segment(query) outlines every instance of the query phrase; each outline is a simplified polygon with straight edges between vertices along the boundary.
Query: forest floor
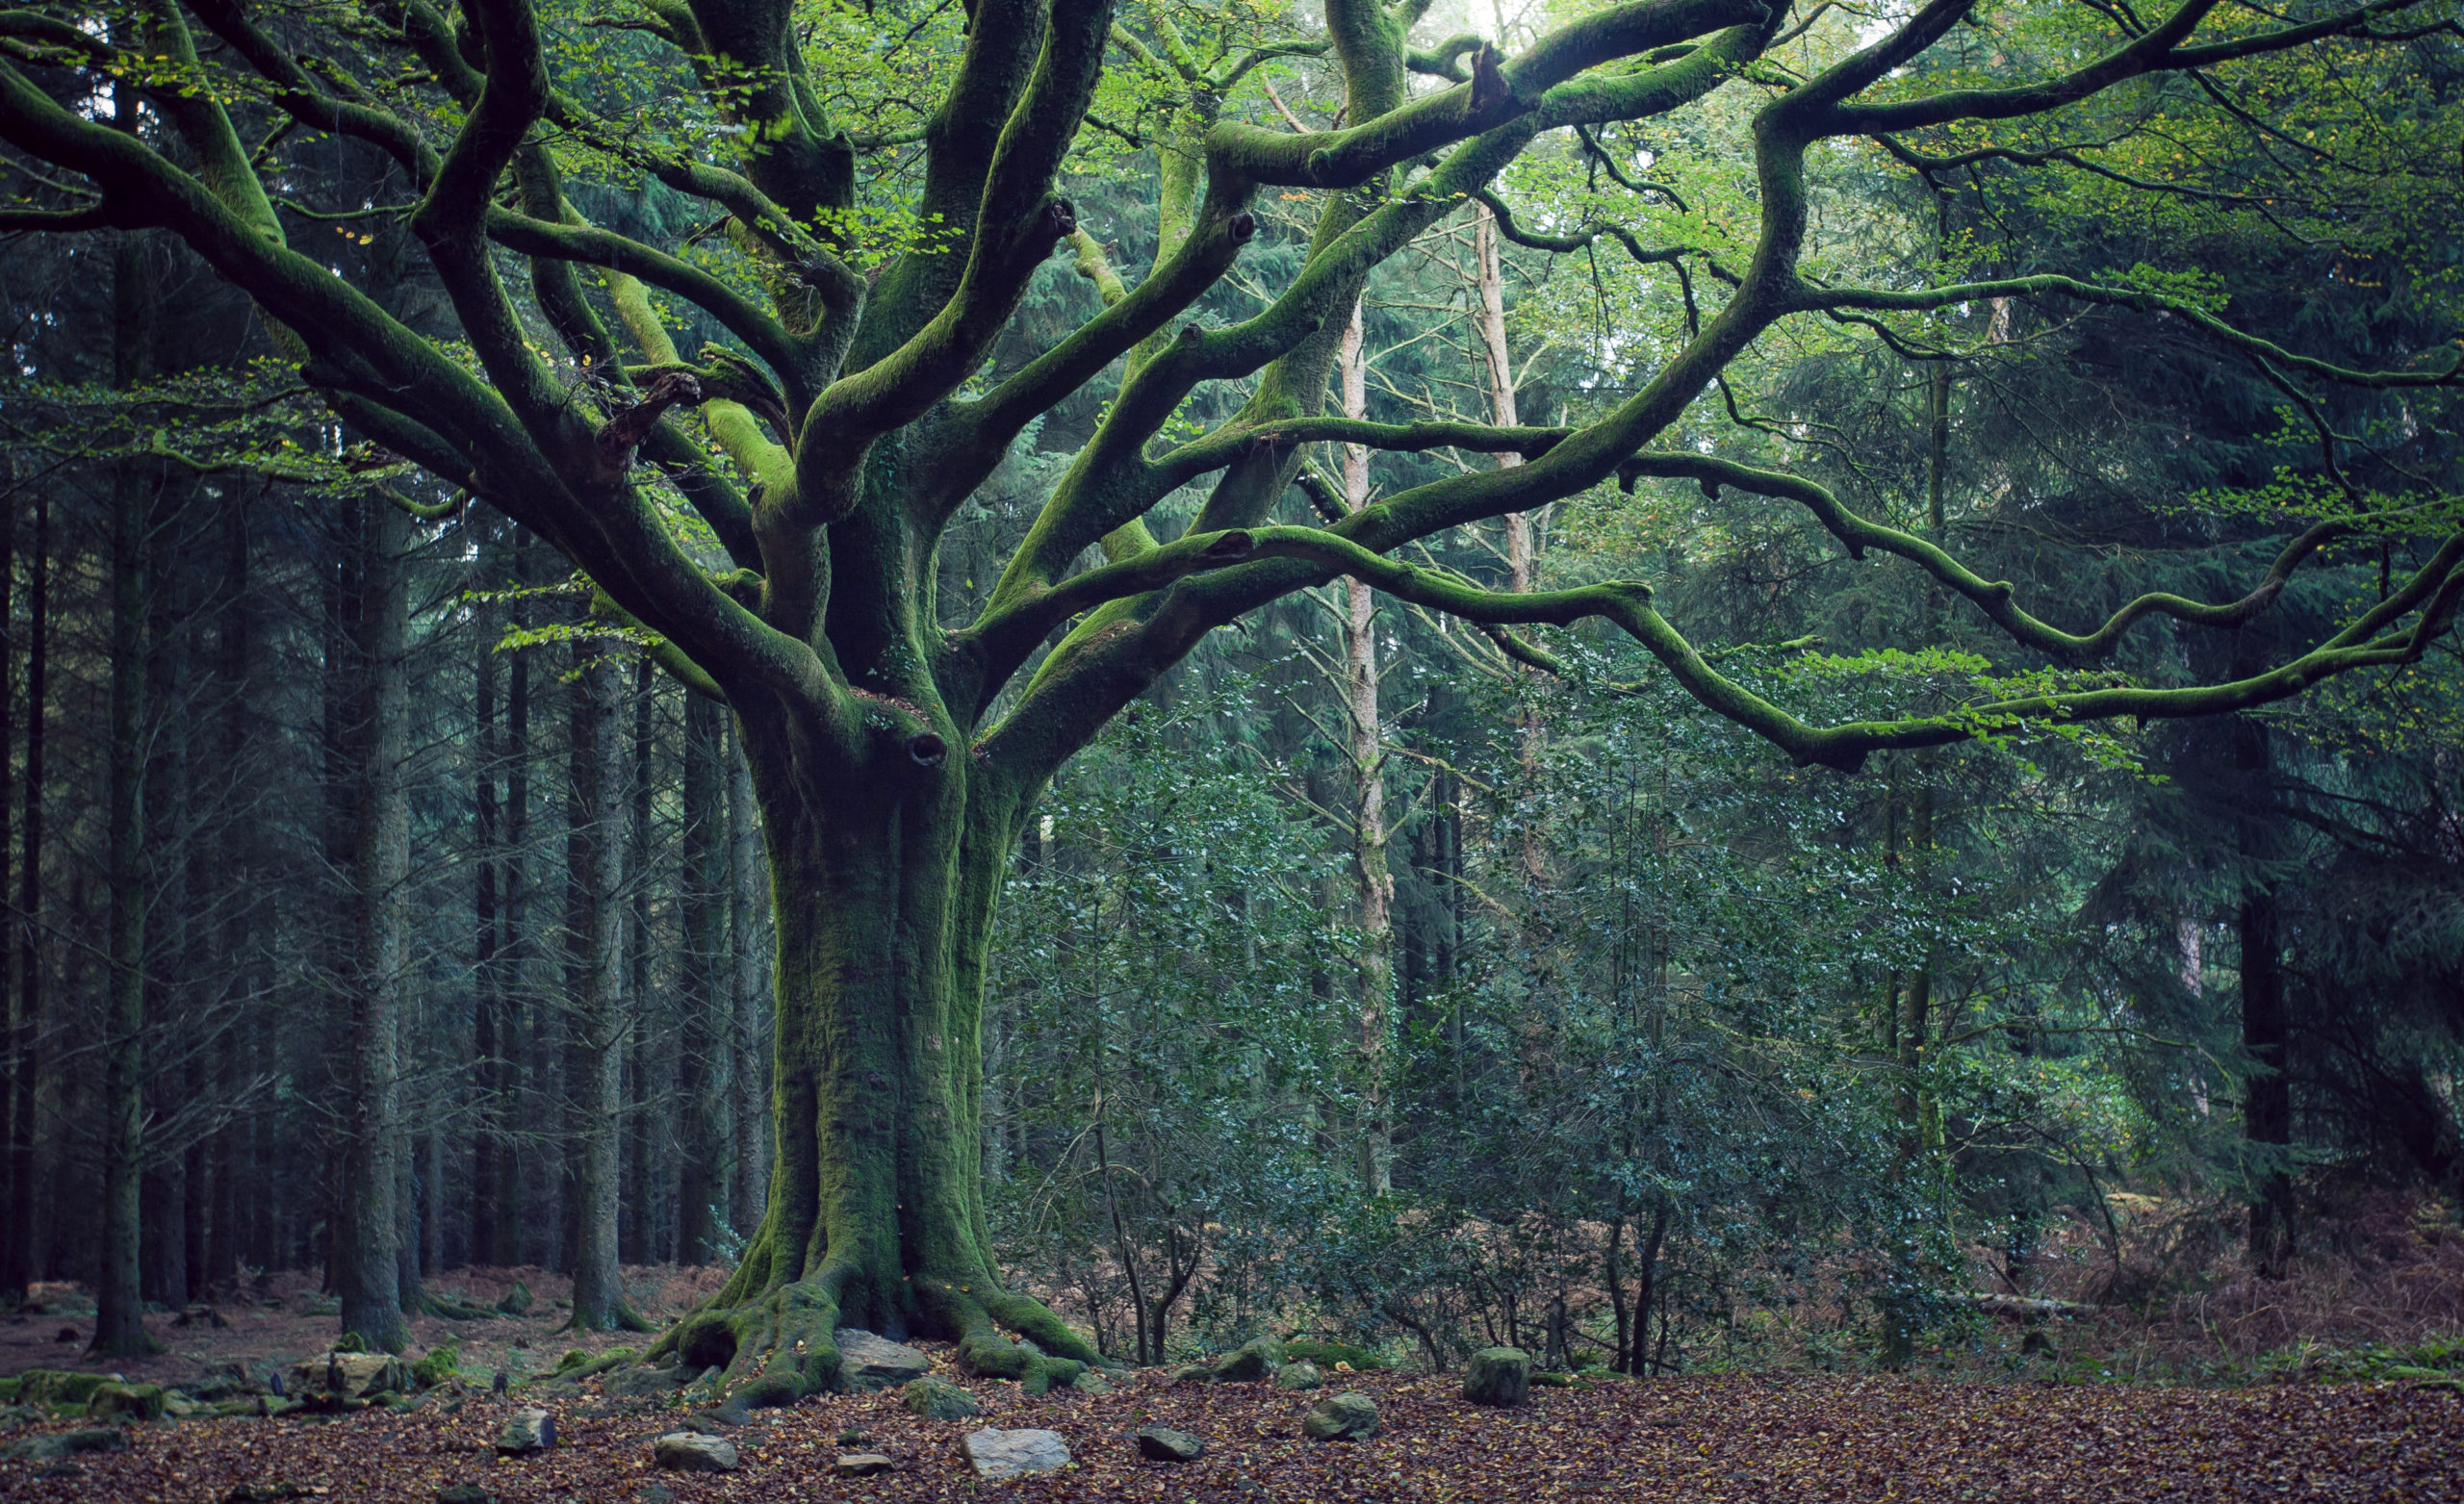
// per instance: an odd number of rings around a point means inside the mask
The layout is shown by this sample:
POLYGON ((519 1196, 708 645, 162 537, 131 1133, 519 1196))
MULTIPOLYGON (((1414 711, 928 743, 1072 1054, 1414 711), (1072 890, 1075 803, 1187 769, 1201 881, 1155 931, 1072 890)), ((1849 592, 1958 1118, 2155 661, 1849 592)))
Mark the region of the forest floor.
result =
MULTIPOLYGON (((1459 1377, 1389 1371, 1333 1374, 1321 1393, 1288 1393, 1267 1385, 1168 1385, 1160 1369, 1116 1375, 1113 1393, 1025 1395, 1015 1386, 947 1374, 948 1348, 921 1343, 946 1374, 977 1397, 980 1419, 936 1423, 911 1415, 893 1393, 817 1396, 783 1411, 689 1413, 675 1399, 606 1396, 596 1383, 549 1389, 559 1444, 533 1458, 497 1459, 492 1440, 525 1398, 489 1393, 492 1373, 543 1374, 574 1346, 593 1352, 640 1338, 558 1330, 567 1282, 535 1269, 464 1271, 442 1284, 488 1305, 520 1280, 535 1298, 529 1315, 414 1324, 412 1355, 450 1339, 458 1346, 467 1393, 457 1386, 426 1394, 415 1412, 372 1409, 334 1417, 192 1419, 128 1427, 127 1450, 0 1463, 0 1500, 250 1504, 279 1497, 434 1504, 438 1489, 476 1483, 500 1504, 700 1504, 978 1499, 1338 1504, 1338 1500, 2464 1500, 2464 1395, 2433 1385, 2296 1382, 2162 1386, 2082 1380, 2087 1332, 2066 1334, 2063 1378, 2002 1379, 1968 1369, 1924 1377, 1791 1371, 1610 1382, 1537 1391, 1511 1412, 1476 1409, 1459 1398, 1459 1377), (971 1429, 1056 1430, 1072 1451, 1071 1471, 997 1485, 979 1483, 958 1450, 971 1429), (739 1447, 740 1470, 705 1476, 654 1469, 650 1442, 691 1422, 726 1434, 739 1447), (1299 1422, 1312 1401, 1340 1387, 1369 1394, 1381 1429, 1361 1443, 1309 1443, 1299 1422), (1131 1435, 1142 1425, 1183 1429, 1208 1443, 1189 1465, 1142 1461, 1131 1435), (861 1481, 833 1469, 839 1455, 876 1452, 895 1470, 861 1481)), ((283 1278, 214 1308, 226 1322, 149 1316, 163 1354, 140 1362, 86 1360, 90 1305, 72 1289, 44 1287, 46 1311, 0 1321, 0 1369, 74 1368, 174 1384, 229 1372, 259 1378, 323 1352, 335 1315, 311 1280, 283 1278)), ((671 1319, 712 1287, 722 1271, 628 1269, 639 1308, 654 1320, 671 1319)), ((0 1446, 90 1422, 42 1421, 0 1426, 0 1446)), ((2103 1351, 2096 1375, 2130 1370, 2103 1351)))
POLYGON ((1382 1429, 1368 1441, 1309 1443, 1299 1423, 1313 1398, 1262 1384, 1168 1387, 1153 1370, 1106 1394, 1024 1395, 1013 1385, 967 1382, 985 1415, 962 1423, 919 1420, 891 1393, 824 1396, 724 1427, 744 1460, 732 1475, 653 1471, 650 1442, 686 1417, 654 1402, 584 1397, 558 1403, 559 1444, 533 1458, 494 1459, 489 1443, 517 1405, 477 1392, 402 1415, 376 1409, 327 1420, 233 1418, 132 1428, 127 1451, 80 1455, 75 1475, 48 1475, 33 1463, 0 1463, 0 1499, 159 1504, 306 1498, 431 1504, 441 1487, 475 1483, 502 1504, 700 1504, 720 1501, 1219 1501, 1241 1504, 1602 1498, 1623 1500, 2464 1500, 2464 1396, 2391 1386, 2312 1385, 2232 1389, 1811 1375, 1731 1376, 1610 1383, 1590 1390, 1541 1390, 1516 1411, 1477 1410, 1459 1399, 1456 1378, 1385 1372, 1337 1376, 1377 1402, 1382 1429), (1061 1474, 982 1486, 965 1471, 958 1439, 978 1426, 1050 1428, 1066 1440, 1076 1466, 1061 1474), (1129 1437, 1143 1424, 1166 1424, 1206 1439, 1206 1456, 1187 1466, 1142 1462, 1129 1437), (896 1470, 858 1481, 834 1475, 834 1458, 859 1449, 886 1455, 896 1470))

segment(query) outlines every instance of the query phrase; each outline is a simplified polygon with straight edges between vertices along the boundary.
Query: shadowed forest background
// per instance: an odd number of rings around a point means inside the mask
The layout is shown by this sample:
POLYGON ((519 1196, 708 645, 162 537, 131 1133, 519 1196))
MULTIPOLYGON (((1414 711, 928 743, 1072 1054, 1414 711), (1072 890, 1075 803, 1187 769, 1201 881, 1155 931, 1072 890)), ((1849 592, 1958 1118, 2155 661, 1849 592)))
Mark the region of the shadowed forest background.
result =
MULTIPOLYGON (((1290 594, 1206 636, 1052 778, 1008 863, 984 981, 980 1177, 997 1266, 1113 1360, 1181 1364, 1271 1332, 1372 1364, 1454 1368, 1476 1347, 1522 1345, 1542 1369, 1663 1375, 1809 1365, 2227 1379, 2375 1342, 2417 1352, 2464 1329, 2464 671, 2453 640, 2237 715, 2069 725, 1979 722, 1965 742, 1806 767, 1705 706, 1605 625, 1486 627, 1341 579, 1290 594)), ((287 1297, 324 1325, 343 1244, 394 1259, 404 1312, 475 1320, 513 1278, 572 1273, 589 1218, 613 1219, 627 1323, 674 1317, 737 1261, 765 1212, 773 1157, 772 879, 735 717, 685 686, 546 541, 325 413, 253 304, 162 229, 60 235, 18 223, 0 244, 9 359, 0 392, 0 725, 8 1013, 0 1298, 93 1338, 75 1287, 132 1258, 156 1339, 191 1307, 287 1297), (135 1180, 138 1226, 107 1233, 107 1185, 135 1180), (381 990, 394 1016, 372 1056, 365 1008, 381 990)), ((2082 630, 2143 590, 2232 601, 2319 519, 2362 517, 2234 625, 2152 618, 2077 685, 2241 678, 2300 651, 2430 560, 2457 511, 2453 389, 2316 385, 2146 309, 1999 294, 1914 315, 1797 319, 1756 341, 1659 443, 1814 479, 2082 630)), ((1830 142, 1809 166, 1827 277, 1901 287, 2062 272, 2145 288, 2317 362, 2390 370, 2452 358, 2458 327, 2459 43, 2450 6, 2233 71, 2172 75, 1985 141, 1954 131, 1830 142)), ((1790 67, 1732 82, 1690 115, 1557 131, 1367 276, 1326 408, 1384 423, 1581 424, 1642 387, 1752 253, 1754 180, 1741 156, 1756 94, 1867 40, 1886 17, 1803 7, 1790 67)), ((1905 559, 1851 556, 1805 507, 1685 474, 1627 474, 1535 511, 1442 529, 1397 555, 1496 592, 1637 578, 1720 671, 1819 724, 1942 710, 2058 677, 1905 559)), ((1133 7, 1065 179, 1076 236, 1037 268, 971 392, 1027 367, 1159 259, 1157 153, 1182 81, 1133 7)), ((456 337, 408 224, 418 189, 366 144, 288 127, 252 141, 292 236, 418 331, 456 337)), ((1095 383, 1028 422, 938 548, 933 611, 962 626, 1111 409, 1095 383)), ((1175 15, 1270 49, 1215 106, 1270 129, 1331 129, 1345 93, 1306 17, 1268 5, 1175 15)), ((902 221, 900 50, 953 46, 951 8, 816 6, 809 46, 876 39, 872 156, 890 255, 937 232, 902 221)), ((1522 455, 1312 443, 1276 513, 1304 525, 1522 455)), ((1212 327, 1247 317, 1301 268, 1322 192, 1270 188, 1240 263, 1192 312, 1212 327)), ((738 272, 706 205, 640 173, 568 185, 592 219, 738 272)), ((2060 54, 2070 7, 2017 5, 1909 64, 1915 83, 1994 79, 2060 54)), ((645 27, 575 25, 554 66, 615 108, 650 109, 669 56, 645 27)), ((1420 41, 1470 25, 1514 52, 1553 22, 1540 8, 1424 20, 1420 41)), ((1199 388, 1167 432, 1194 436, 1236 414, 1247 388, 1199 388)), ((1188 529, 1208 493, 1185 486, 1145 514, 1165 539, 1188 529)), ((705 312, 674 305, 679 348, 732 338, 705 312)), ((83 108, 141 136, 154 123, 99 93, 83 108)), ((16 160, 12 192, 38 200, 50 179, 16 160)), ((529 338, 555 338, 520 280, 529 338)))

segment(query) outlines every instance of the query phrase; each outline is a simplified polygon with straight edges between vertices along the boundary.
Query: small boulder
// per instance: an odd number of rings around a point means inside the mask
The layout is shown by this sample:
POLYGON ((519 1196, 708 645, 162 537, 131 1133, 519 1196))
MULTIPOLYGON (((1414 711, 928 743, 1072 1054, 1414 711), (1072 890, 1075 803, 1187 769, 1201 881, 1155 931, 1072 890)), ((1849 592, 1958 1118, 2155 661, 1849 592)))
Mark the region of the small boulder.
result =
POLYGON ((926 1376, 905 1385, 902 1394, 905 1407, 920 1417, 932 1420, 957 1420, 973 1417, 981 1414, 979 1405, 967 1391, 945 1380, 926 1376))
POLYGON ((97 1389, 88 1402, 88 1414, 90 1418, 107 1421, 153 1420, 162 1418, 167 1409, 167 1395, 161 1386, 151 1385, 109 1384, 97 1389))
POLYGON ((1460 1388, 1464 1399, 1476 1405, 1505 1408, 1521 1405, 1528 1392, 1532 1364, 1527 1354, 1519 1348, 1502 1346, 1481 1349, 1472 1355, 1460 1388))
POLYGON ((475 1483, 462 1483, 440 1487, 435 1493, 435 1504, 498 1504, 497 1496, 481 1485, 475 1483))
POLYGON ((1194 1463, 1205 1454, 1205 1441, 1193 1434, 1159 1426, 1147 1426, 1135 1433, 1135 1440, 1142 1456, 1147 1460, 1168 1463, 1194 1463))
POLYGON ((115 1428, 100 1427, 29 1438, 11 1444, 0 1456, 38 1462, 48 1462, 82 1453, 125 1450, 129 1444, 122 1432, 115 1428))
POLYGON ((1214 1377, 1220 1382, 1252 1382, 1268 1378, 1283 1362, 1281 1340, 1270 1336, 1256 1338, 1225 1357, 1214 1368, 1214 1377))
POLYGON ((1319 1401, 1304 1416, 1303 1433, 1312 1440, 1352 1440, 1365 1439, 1375 1434, 1379 1423, 1376 1407, 1370 1397, 1355 1391, 1345 1391, 1319 1401))
POLYGON ((327 1393, 346 1399, 365 1399, 388 1392, 407 1389, 410 1386, 409 1371, 398 1359, 385 1353, 350 1353, 337 1350, 297 1364, 294 1366, 292 1388, 301 1394, 327 1393))
POLYGON ((606 1375, 603 1382, 603 1393, 609 1397, 626 1398, 655 1397, 671 1394, 681 1389, 692 1376, 680 1367, 654 1367, 635 1365, 618 1369, 606 1375))
POLYGON ((1168 1382, 1177 1385, 1187 1383, 1214 1383, 1217 1377, 1215 1369, 1201 1364, 1193 1364, 1176 1369, 1168 1375, 1168 1382))
POLYGON ((21 1403, 32 1405, 82 1405, 88 1403, 98 1389, 116 1381, 114 1375, 35 1369, 21 1375, 18 1396, 21 1403))
POLYGON ((859 1329, 840 1329, 834 1336, 840 1354, 840 1378, 845 1388, 852 1390, 885 1389, 899 1387, 931 1373, 931 1361, 919 1350, 859 1329))
POLYGON ((1078 1393, 1100 1396, 1113 1392, 1113 1386, 1098 1373, 1090 1369, 1076 1376, 1070 1387, 1078 1393))
POLYGON ((494 1444, 496 1452, 501 1456, 528 1455, 552 1448, 555 1443, 555 1426, 552 1415, 545 1410, 532 1408, 518 1411, 505 1421, 494 1444))
POLYGON ((1320 1388, 1323 1382, 1322 1374, 1315 1364, 1303 1362, 1286 1364, 1274 1374, 1274 1384, 1277 1389, 1294 1391, 1304 1391, 1320 1388))
POLYGON ((1070 1465, 1072 1457, 1063 1438, 1053 1431, 1037 1429, 987 1429, 965 1434, 961 1445, 975 1475, 990 1483, 1059 1470, 1070 1465))
POLYGON ((724 1473, 736 1470, 740 1465, 739 1452, 730 1440, 686 1431, 667 1434, 657 1438, 654 1445, 654 1461, 657 1466, 671 1470, 724 1473))
POLYGON ((857 1453, 838 1457, 834 1464, 836 1474, 846 1477, 869 1477, 894 1470, 895 1465, 888 1457, 876 1453, 857 1453))
POLYGON ((524 1283, 517 1281, 504 1296, 497 1303, 496 1310, 502 1314, 519 1317, 526 1314, 531 1306, 533 1297, 524 1283))

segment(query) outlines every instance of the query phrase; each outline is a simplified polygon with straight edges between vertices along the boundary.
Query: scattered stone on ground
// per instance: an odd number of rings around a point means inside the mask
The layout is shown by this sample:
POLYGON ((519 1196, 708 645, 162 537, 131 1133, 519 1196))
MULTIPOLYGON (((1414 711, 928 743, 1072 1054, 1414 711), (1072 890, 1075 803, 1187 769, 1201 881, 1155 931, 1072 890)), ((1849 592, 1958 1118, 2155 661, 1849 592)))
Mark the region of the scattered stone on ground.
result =
POLYGON ((495 1450, 501 1456, 521 1456, 547 1450, 554 1446, 556 1438, 554 1418, 551 1413, 542 1409, 530 1408, 518 1411, 503 1423, 495 1442, 495 1450))
POLYGON ((896 1466, 889 1457, 876 1453, 857 1453, 839 1456, 834 1463, 834 1471, 842 1476, 866 1477, 892 1471, 896 1466))
POLYGON ((986 1429, 965 1434, 962 1439, 962 1448, 974 1473, 984 1481, 995 1482, 1027 1475, 1057 1471, 1068 1466, 1073 1458, 1060 1434, 1042 1429, 986 1429))
POLYGON ((1170 1463, 1193 1463, 1204 1455, 1206 1448, 1203 1439, 1187 1432, 1161 1426, 1148 1426, 1139 1430, 1134 1436, 1141 1456, 1152 1461, 1170 1463))
POLYGON ((1202 1364, 1192 1364, 1173 1370, 1168 1376, 1168 1382, 1174 1384, 1194 1383, 1198 1384, 1213 1383, 1217 1376, 1215 1369, 1202 1364))
POLYGON ((397 1358, 385 1353, 355 1353, 335 1351, 297 1363, 293 1368, 292 1389, 301 1395, 323 1393, 349 1399, 363 1399, 409 1388, 408 1370, 397 1358))
POLYGON ((741 1465, 738 1450, 730 1440, 690 1431, 680 1431, 661 1436, 654 1441, 653 1454, 655 1466, 668 1470, 732 1473, 741 1465))
POLYGON ((461 1483, 440 1487, 435 1492, 435 1504, 498 1504, 497 1496, 483 1486, 475 1483, 461 1483))
POLYGON ((1089 1369, 1076 1376, 1070 1387, 1079 1393, 1101 1396, 1113 1392, 1114 1386, 1094 1370, 1089 1369))
POLYGON ((1321 1400, 1310 1409, 1304 1417, 1303 1432, 1312 1440, 1360 1440, 1374 1436, 1380 1423, 1377 1409, 1371 1397, 1356 1391, 1344 1391, 1321 1400))
POLYGON ((79 1453, 121 1451, 127 1448, 127 1438, 118 1429, 95 1427, 24 1439, 10 1445, 0 1456, 30 1461, 53 1461, 79 1453))
POLYGON ((1473 1404, 1507 1409, 1523 1403, 1529 1389, 1531 1363, 1527 1354, 1516 1347, 1499 1346, 1475 1351, 1466 1369, 1461 1388, 1462 1397, 1473 1404))
POLYGON ((161 1419, 166 1413, 167 1396, 163 1387, 152 1385, 109 1384, 97 1389, 88 1402, 88 1414, 92 1419, 133 1421, 161 1419))
POLYGON ((1321 1370, 1313 1364, 1305 1362, 1289 1363, 1275 1372, 1274 1383, 1278 1389, 1294 1391, 1303 1391, 1320 1388, 1324 1381, 1321 1370))
POLYGON ((848 1389, 881 1389, 900 1387, 931 1373, 931 1360, 921 1351, 860 1329, 847 1328, 838 1330, 834 1337, 840 1352, 840 1376, 848 1389))
POLYGON ((607 1374, 603 1383, 603 1393, 610 1397, 627 1398, 656 1397, 671 1394, 682 1388, 692 1376, 680 1366, 662 1367, 634 1365, 619 1368, 607 1374))
POLYGON ((904 1386, 902 1393, 906 1408, 917 1415, 930 1420, 957 1420, 974 1417, 982 1413, 974 1397, 956 1385, 938 1378, 925 1376, 904 1386))
POLYGON ((1270 1336, 1265 1336, 1253 1339, 1224 1357, 1213 1369, 1213 1375, 1219 1382, 1252 1382, 1267 1378, 1283 1362, 1281 1341, 1270 1336))
MULTIPOLYGON (((2069 1493, 2103 1504, 2245 1504, 2295 1494, 2321 1504, 2401 1499, 2464 1504, 2453 1459, 2464 1454, 2464 1406, 2426 1380, 2364 1383, 2293 1382, 2257 1387, 1959 1382, 1875 1374, 1770 1373, 1634 1380, 1588 1372, 1570 1389, 1534 1387, 1518 1409, 1466 1404, 1461 1375, 1374 1371, 1340 1379, 1375 1404, 1376 1432, 1343 1445, 1304 1440, 1302 1413, 1327 1394, 1240 1384, 1166 1388, 1152 1369, 1106 1396, 971 1382, 987 1418, 956 1425, 911 1415, 899 1392, 832 1393, 751 1417, 733 1475, 658 1470, 650 1454, 658 1434, 720 1422, 590 1401, 555 1412, 554 1451, 495 1466, 490 1443, 520 1400, 496 1402, 475 1383, 460 1415, 372 1407, 267 1420, 251 1415, 100 1427, 80 1415, 91 1394, 64 1409, 17 1406, 0 1417, 0 1500, 192 1504, 349 1496, 353 1504, 436 1504, 443 1489, 467 1481, 514 1504, 718 1504, 724 1499, 839 1498, 857 1504, 947 1504, 974 1487, 985 1504, 1063 1491, 1079 1504, 1158 1504, 1156 1491, 1223 1504, 1431 1504, 1431 1500, 1510 1497, 1518 1504, 1758 1504, 1898 1495, 1903 1504, 1947 1504, 2069 1493), (1051 1428, 1075 1457, 1063 1476, 988 1483, 955 1442, 985 1426, 1051 1428), (1133 1438, 1148 1426, 1187 1431, 1211 1443, 1193 1464, 1149 1462, 1133 1438), (890 1459, 889 1472, 841 1480, 834 1460, 860 1451, 890 1459), (81 1435, 117 1450, 71 1451, 81 1435)), ((131 1379, 173 1391, 246 1398, 270 1377, 262 1357, 224 1377, 218 1358, 192 1379, 165 1361, 123 1362, 131 1379)), ((233 1327, 247 1330, 249 1308, 234 1307, 233 1327)), ((943 1362, 946 1346, 915 1344, 943 1362)), ((29 1320, 17 1335, 48 1336, 29 1320)))

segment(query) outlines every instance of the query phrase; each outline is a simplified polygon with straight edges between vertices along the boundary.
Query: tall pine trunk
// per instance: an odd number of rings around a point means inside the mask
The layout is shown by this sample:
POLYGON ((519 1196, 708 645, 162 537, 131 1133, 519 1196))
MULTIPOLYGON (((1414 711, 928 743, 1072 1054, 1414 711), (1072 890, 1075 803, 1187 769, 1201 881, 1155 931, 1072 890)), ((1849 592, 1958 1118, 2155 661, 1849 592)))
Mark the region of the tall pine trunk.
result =
POLYGON ((732 1083, 726 1068, 731 990, 723 963, 726 884, 720 864, 728 827, 721 778, 725 714, 715 701, 693 694, 686 702, 681 787, 682 824, 678 888, 681 912, 681 997, 683 1009, 678 1087, 683 1109, 679 1187, 679 1260, 691 1265, 715 1262, 721 1249, 717 1226, 725 1216, 722 1150, 733 1128, 732 1083))
POLYGON ((627 1023, 620 1001, 621 881, 624 859, 615 670, 597 644, 578 643, 570 723, 568 828, 568 1010, 572 1063, 567 1082, 570 1113, 569 1224, 573 1230, 573 1325, 588 1331, 642 1326, 626 1307, 619 1269, 620 1091, 627 1023))
POLYGON ((342 1331, 356 1333, 370 1347, 398 1353, 408 1340, 403 1315, 401 1197, 406 1171, 399 1107, 399 1039, 405 971, 404 888, 409 871, 409 819, 405 780, 407 595, 403 562, 411 532, 405 515, 384 502, 364 502, 358 522, 356 610, 352 614, 349 672, 355 678, 350 723, 346 728, 352 797, 350 1028, 337 1262, 342 1331))
POLYGON ((767 1202, 774 1125, 770 1095, 767 969, 763 961, 769 941, 764 921, 769 895, 763 859, 758 806, 741 742, 732 738, 728 752, 731 976, 731 1056, 738 1127, 730 1190, 732 1225, 742 1233, 760 1221, 767 1202))
POLYGON ((2296 1246, 2295 1189, 2289 1162, 2293 1137, 2293 1104, 2288 1075, 2290 1039, 2280 901, 2273 865, 2278 858, 2271 737, 2267 727, 2245 716, 2235 722, 2235 760, 2244 789, 2241 851, 2246 869, 2238 910, 2243 1048, 2254 1070, 2244 1090, 2244 1134, 2252 1161, 2251 1198, 2247 1211, 2247 1250, 2255 1269, 2269 1278, 2282 1277, 2296 1246))
MULTIPOLYGON (((526 1262, 526 1189, 524 1158, 514 1132, 522 1126, 526 1080, 533 1073, 528 1045, 536 1032, 524 1027, 532 1016, 535 943, 532 932, 529 875, 531 652, 525 650, 507 654, 505 711, 500 761, 505 779, 501 872, 502 939, 499 954, 498 1122, 504 1129, 495 1139, 494 1243, 484 1257, 499 1267, 526 1262)), ((517 595, 508 607, 509 625, 517 630, 528 626, 528 605, 517 593, 529 583, 530 542, 526 529, 508 523, 512 539, 510 574, 517 595)))
POLYGON ((41 1091, 44 978, 41 963, 43 807, 49 621, 50 493, 47 486, 36 491, 33 548, 28 562, 25 752, 22 783, 21 848, 14 957, 17 981, 13 1026, 13 1067, 18 1088, 7 1129, 13 1170, 5 1228, 0 1228, 0 1264, 7 1266, 9 1289, 21 1289, 38 1275, 36 1236, 41 1206, 37 1110, 41 1091))
MULTIPOLYGON (((152 1351, 156 1344, 143 1328, 141 1267, 145 998, 144 707, 147 611, 144 559, 149 511, 149 475, 141 460, 116 465, 112 478, 109 660, 110 686, 107 839, 108 919, 104 1030, 103 1231, 92 1351, 110 1356, 152 1351)), ((130 388, 150 372, 155 319, 143 237, 131 231, 118 237, 114 252, 116 384, 130 388)))
MULTIPOLYGON (((483 605, 475 611, 477 634, 473 691, 474 924, 473 1079, 474 1129, 471 1158, 471 1262, 486 1262, 494 1259, 497 1243, 498 1174, 504 1115, 499 1082, 500 1021, 506 994, 499 930, 499 876, 500 860, 497 782, 501 752, 497 723, 497 668, 492 613, 483 605)), ((488 544, 481 542, 481 558, 488 557, 488 544)))
MULTIPOLYGON (((1364 1189, 1373 1198, 1392 1191, 1393 1132, 1391 1120, 1389 1041, 1392 1033, 1394 882, 1389 866, 1373 592, 1365 581, 1347 575, 1343 581, 1344 690, 1354 787, 1353 860, 1360 942, 1356 969, 1363 1119, 1360 1154, 1364 1189)), ((1348 419, 1366 418, 1366 362, 1361 306, 1356 300, 1339 357, 1343 412, 1348 419)), ((1360 511, 1370 500, 1367 447, 1347 444, 1343 463, 1344 502, 1347 513, 1360 511)))

